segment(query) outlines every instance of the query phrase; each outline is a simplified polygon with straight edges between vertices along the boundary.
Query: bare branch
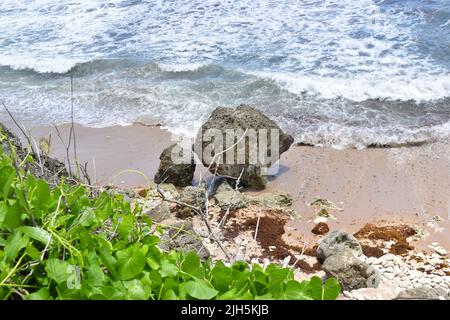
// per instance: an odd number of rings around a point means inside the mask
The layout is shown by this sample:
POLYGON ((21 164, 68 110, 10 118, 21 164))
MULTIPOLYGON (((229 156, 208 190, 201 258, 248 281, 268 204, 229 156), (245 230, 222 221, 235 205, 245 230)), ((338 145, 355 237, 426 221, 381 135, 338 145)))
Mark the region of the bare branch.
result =
POLYGON ((189 208, 202 217, 202 218, 206 225, 209 232, 209 233, 230 262, 232 261, 231 257, 224 247, 223 246, 220 240, 217 236, 213 231, 208 218, 207 218, 205 213, 201 210, 201 208, 196 207, 183 202, 172 199, 167 199, 167 198, 164 194, 159 187, 157 184, 156 189, 158 193, 164 201, 165 201, 189 208))
POLYGON ((26 138, 31 149, 35 157, 37 157, 38 153, 35 149, 34 150, 33 144, 30 138, 23 128, 22 127, 16 120, 15 118, 10 111, 2 101, 2 104, 8 114, 11 118, 12 120, 26 138))
POLYGON ((306 242, 303 242, 303 247, 299 257, 297 259, 291 267, 290 269, 292 270, 300 260, 303 256, 304 253, 306 249, 306 242))
POLYGON ((69 145, 67 145, 62 137, 61 133, 56 125, 54 125, 54 127, 61 142, 65 148, 66 152, 66 156, 68 167, 68 172, 70 177, 72 177, 72 172, 70 156, 69 150, 70 148, 70 138, 69 141, 69 145))
POLYGON ((254 239, 256 242, 258 232, 259 226, 261 215, 261 209, 259 209, 258 217, 256 226, 255 231, 254 239))

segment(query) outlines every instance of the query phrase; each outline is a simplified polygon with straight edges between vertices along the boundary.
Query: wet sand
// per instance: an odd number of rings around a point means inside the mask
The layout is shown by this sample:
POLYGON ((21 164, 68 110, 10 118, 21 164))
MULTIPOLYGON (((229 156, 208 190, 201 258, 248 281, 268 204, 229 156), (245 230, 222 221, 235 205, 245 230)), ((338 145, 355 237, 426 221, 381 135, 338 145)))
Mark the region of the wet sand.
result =
MULTIPOLYGON (((381 148, 358 150, 339 150, 301 146, 292 146, 290 150, 282 155, 280 173, 271 179, 265 192, 286 191, 294 197, 294 208, 303 218, 289 222, 287 227, 293 236, 293 241, 313 242, 320 236, 315 236, 310 232, 314 225, 315 209, 307 205, 317 197, 324 198, 334 202, 341 210, 330 211, 337 219, 328 219, 331 229, 341 229, 353 232, 368 222, 392 221, 418 225, 425 228, 430 233, 429 242, 437 241, 450 250, 450 237, 448 233, 450 204, 450 143, 436 143, 417 147, 381 148), (442 221, 433 220, 437 215, 442 221)), ((142 187, 148 185, 148 179, 152 180, 159 164, 159 156, 162 150, 171 144, 171 133, 158 127, 153 127, 135 124, 131 126, 102 128, 88 128, 77 125, 76 130, 78 157, 81 163, 88 163, 88 170, 94 183, 101 185, 110 184, 126 188, 142 187)), ((34 127, 31 132, 37 140, 43 136, 52 135, 52 155, 62 160, 66 158, 65 148, 52 127, 34 127)), ((67 142, 70 126, 59 126, 63 138, 67 142)), ((206 171, 198 166, 196 174, 197 178, 206 171)), ((12 128, 9 123, 4 123, 12 128)))
POLYGON ((450 143, 437 143, 415 147, 382 148, 359 150, 342 150, 297 146, 282 155, 281 164, 286 167, 271 182, 266 191, 283 190, 294 196, 294 207, 304 218, 300 221, 295 221, 290 224, 294 234, 302 234, 305 241, 313 241, 318 238, 310 233, 314 225, 313 221, 317 210, 307 205, 317 197, 330 200, 343 210, 330 210, 337 220, 328 219, 331 229, 341 229, 354 232, 366 223, 377 222, 404 222, 410 225, 415 224, 425 228, 430 234, 427 243, 435 241, 440 243, 448 249, 450 245, 450 236, 448 232, 450 213, 450 143), (443 221, 435 221, 439 216, 443 221))

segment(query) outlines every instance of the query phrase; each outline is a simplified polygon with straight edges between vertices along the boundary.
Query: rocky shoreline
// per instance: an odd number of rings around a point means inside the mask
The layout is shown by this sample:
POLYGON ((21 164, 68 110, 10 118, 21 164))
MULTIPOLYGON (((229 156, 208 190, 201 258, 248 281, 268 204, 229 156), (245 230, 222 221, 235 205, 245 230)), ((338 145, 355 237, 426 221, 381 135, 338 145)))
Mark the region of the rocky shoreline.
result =
MULTIPOLYGON (((421 229, 393 219, 389 221, 373 221, 354 232, 334 226, 335 215, 341 208, 325 198, 317 198, 308 204, 315 212, 314 218, 307 220, 293 206, 296 197, 283 191, 248 194, 239 183, 244 178, 245 185, 263 189, 268 181, 261 179, 260 169, 249 166, 208 167, 211 177, 193 184, 195 166, 191 163, 175 165, 168 156, 174 146, 170 146, 161 153, 159 168, 154 179, 156 183, 143 188, 121 188, 101 187, 100 190, 110 190, 124 194, 132 204, 140 203, 155 223, 154 228, 163 227, 164 233, 161 248, 165 250, 178 249, 197 251, 202 258, 231 262, 241 260, 266 266, 271 263, 280 264, 293 269, 298 280, 318 275, 324 279, 331 276, 336 277, 344 288, 340 299, 448 299, 450 290, 450 260, 446 249, 438 243, 430 243, 428 250, 421 249, 425 243, 426 233, 421 229), (312 223, 309 234, 299 234, 288 225, 292 220, 308 225, 312 223), (247 168, 246 176, 241 173, 247 168), (307 240, 313 238, 314 242, 307 240)), ((211 122, 218 126, 252 123, 256 126, 280 128, 261 114, 252 114, 252 110, 244 107, 241 114, 220 114, 225 123, 220 123, 219 118, 211 122)), ((291 139, 281 131, 284 136, 280 154, 287 151, 292 143, 291 139)), ((12 142, 18 140, 10 134, 9 138, 12 142)))
MULTIPOLYGON (((256 203, 252 196, 244 196, 248 206, 230 211, 224 221, 225 212, 219 205, 220 194, 227 191, 221 191, 208 201, 210 223, 225 249, 231 253, 233 261, 241 260, 266 266, 270 263, 277 263, 293 269, 298 280, 305 279, 317 274, 324 279, 328 276, 333 275, 342 281, 346 278, 355 278, 355 272, 362 277, 370 278, 364 272, 369 268, 373 269, 372 274, 376 274, 376 280, 373 284, 360 287, 348 288, 345 284, 341 299, 361 300, 374 299, 448 299, 450 290, 450 261, 447 251, 435 242, 430 246, 431 254, 415 248, 424 240, 419 233, 407 225, 383 222, 365 226, 353 235, 337 230, 333 230, 317 236, 318 242, 308 247, 303 242, 289 240, 289 230, 285 229, 286 222, 292 219, 302 219, 289 205, 288 195, 265 193, 256 203), (327 265, 320 245, 326 242, 331 243, 325 256, 338 257, 341 253, 342 246, 335 238, 336 233, 344 236, 344 243, 353 242, 353 247, 360 248, 353 261, 334 261, 333 266, 327 265), (405 251, 391 250, 400 244, 408 246, 405 251), (402 234, 406 230, 411 234, 402 234), (386 237, 386 230, 390 231, 386 237)), ((155 189, 137 189, 130 199, 146 206, 150 217, 159 225, 166 226, 172 231, 168 248, 193 249, 214 260, 228 260, 207 229, 201 217, 194 215, 183 219, 176 217, 177 205, 165 203, 155 189), (184 231, 179 233, 180 225, 184 231)), ((183 190, 169 184, 160 185, 168 199, 179 199, 183 190)), ((326 219, 318 215, 318 224, 326 224, 326 219)), ((189 187, 188 192, 194 190, 189 187)))

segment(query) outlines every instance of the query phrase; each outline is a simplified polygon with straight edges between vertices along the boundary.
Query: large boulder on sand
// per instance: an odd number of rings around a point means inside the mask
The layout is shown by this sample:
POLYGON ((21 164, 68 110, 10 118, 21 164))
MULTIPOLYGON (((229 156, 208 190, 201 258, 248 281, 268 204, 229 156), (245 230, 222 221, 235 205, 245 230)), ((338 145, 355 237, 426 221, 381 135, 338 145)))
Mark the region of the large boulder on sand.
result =
POLYGON ((322 263, 329 257, 341 251, 346 250, 352 252, 355 257, 359 257, 363 254, 361 245, 357 239, 352 235, 348 233, 340 231, 332 231, 325 237, 321 240, 317 249, 317 259, 322 263))
POLYGON ((322 268, 328 277, 335 277, 339 282, 343 290, 350 291, 362 288, 377 288, 380 282, 380 276, 378 271, 373 267, 362 261, 354 255, 354 252, 350 249, 344 249, 328 257, 322 265, 322 268))
POLYGON ((173 157, 177 152, 179 157, 182 152, 191 152, 190 150, 186 150, 177 144, 173 144, 162 152, 160 156, 160 164, 157 172, 154 179, 156 183, 171 183, 178 187, 183 187, 191 185, 195 170, 195 162, 192 154, 191 159, 189 163, 176 163, 173 157))
POLYGON ((236 108, 226 108, 220 107, 216 109, 198 131, 194 147, 195 152, 205 166, 210 167, 210 171, 229 178, 230 183, 234 183, 240 175, 240 186, 264 189, 267 182, 267 169, 278 161, 281 154, 288 150, 293 142, 293 137, 283 132, 275 122, 253 107, 242 105, 236 108), (240 140, 244 133, 246 137, 240 140), (266 152, 260 152, 264 147, 266 152))

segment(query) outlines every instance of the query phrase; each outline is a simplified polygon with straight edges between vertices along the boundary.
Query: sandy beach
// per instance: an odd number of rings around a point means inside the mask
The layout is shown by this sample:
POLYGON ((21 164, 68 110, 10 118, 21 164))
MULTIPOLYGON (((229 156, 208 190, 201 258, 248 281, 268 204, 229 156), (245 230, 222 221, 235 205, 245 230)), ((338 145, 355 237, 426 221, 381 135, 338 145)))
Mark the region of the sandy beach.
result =
MULTIPOLYGON (((390 0, 262 1, 110 1, 45 1, 3 0, 0 5, 0 157, 0 300, 17 300, 450 300, 450 1, 390 0)), ((178 316, 214 315, 214 307, 197 307, 201 312, 182 311, 178 316)), ((256 314, 236 303, 232 317, 256 314)))
MULTIPOLYGON (((277 176, 271 178, 265 192, 285 191, 291 194, 294 200, 293 207, 302 217, 291 221, 286 226, 292 236, 292 241, 305 241, 313 244, 319 237, 310 232, 313 227, 316 210, 308 205, 317 197, 326 199, 334 203, 340 210, 331 210, 334 219, 329 219, 330 228, 355 232, 366 223, 375 222, 404 222, 410 225, 418 225, 430 234, 425 243, 438 242, 450 250, 450 241, 448 237, 450 198, 450 144, 443 142, 412 147, 355 149, 335 150, 337 149, 293 145, 290 150, 282 155, 280 162, 280 170, 277 176)), ((153 178, 159 164, 159 156, 162 150, 172 144, 170 132, 157 126, 147 126, 137 124, 130 126, 118 126, 103 128, 90 128, 76 125, 76 132, 78 155, 81 163, 88 163, 88 169, 93 183, 100 185, 112 184, 120 188, 133 188, 146 187, 153 178)), ((36 140, 52 135, 52 146, 51 155, 61 160, 66 159, 66 150, 53 127, 32 127, 31 131, 36 140)), ((63 139, 67 141, 70 125, 64 125, 59 127, 63 139)), ((206 169, 198 165, 194 180, 206 174, 206 169)), ((262 192, 247 190, 246 194, 257 194, 262 192)))

